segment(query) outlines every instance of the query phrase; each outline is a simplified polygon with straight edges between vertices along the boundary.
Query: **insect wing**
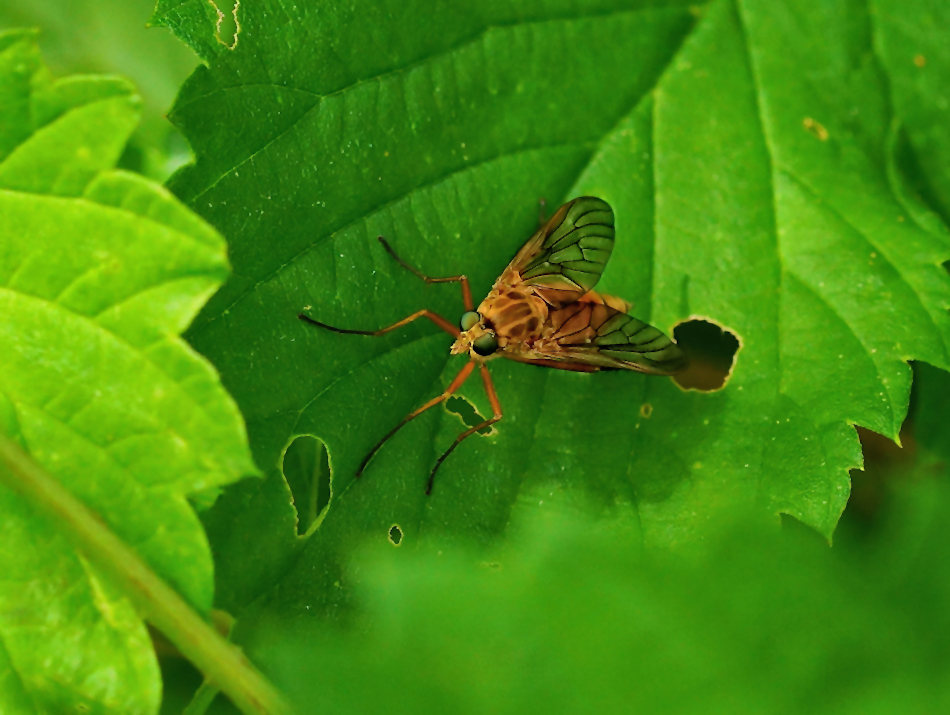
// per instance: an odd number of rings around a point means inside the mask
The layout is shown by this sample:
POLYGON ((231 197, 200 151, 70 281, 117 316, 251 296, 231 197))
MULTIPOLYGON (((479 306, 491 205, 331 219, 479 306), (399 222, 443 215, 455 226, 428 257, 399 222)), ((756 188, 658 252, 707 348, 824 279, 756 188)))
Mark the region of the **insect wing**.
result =
POLYGON ((550 354, 553 359, 593 366, 603 369, 625 369, 660 375, 671 375, 685 368, 688 362, 686 355, 672 340, 656 328, 636 318, 604 304, 581 301, 551 313, 547 326, 551 339, 555 341, 560 349, 550 354))
POLYGON ((662 375, 669 375, 679 372, 687 366, 688 360, 684 352, 667 336, 655 327, 624 313, 620 313, 612 319, 618 321, 605 323, 598 331, 598 337, 592 341, 592 345, 596 345, 600 355, 617 360, 630 368, 643 372, 662 375))
POLYGON ((521 282, 537 287, 541 296, 553 306, 558 307, 569 304, 589 292, 597 283, 611 254, 614 243, 614 218, 612 208, 601 199, 593 197, 580 197, 561 206, 550 219, 525 245, 515 257, 510 266, 520 274, 521 282))

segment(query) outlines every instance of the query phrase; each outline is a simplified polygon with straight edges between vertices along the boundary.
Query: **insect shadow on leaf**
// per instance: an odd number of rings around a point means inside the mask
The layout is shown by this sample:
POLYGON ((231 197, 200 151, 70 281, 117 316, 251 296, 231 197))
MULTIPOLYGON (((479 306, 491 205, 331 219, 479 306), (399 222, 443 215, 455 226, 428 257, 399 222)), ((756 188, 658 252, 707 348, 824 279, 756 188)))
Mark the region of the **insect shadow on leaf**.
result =
POLYGON ((658 329, 626 313, 631 305, 622 299, 593 291, 611 255, 614 243, 614 214, 609 204, 596 197, 579 197, 561 206, 519 250, 476 311, 466 275, 430 278, 400 258, 382 236, 378 239, 395 261, 427 283, 460 283, 465 311, 458 326, 426 308, 379 330, 342 329, 330 326, 300 312, 299 319, 312 325, 338 333, 372 336, 382 335, 423 317, 430 320, 455 339, 450 349, 452 355, 466 354, 469 359, 446 390, 406 416, 371 449, 360 464, 355 475, 358 479, 378 450, 406 424, 425 411, 448 400, 478 367, 493 416, 462 432, 437 460, 427 481, 426 494, 431 494, 434 478, 441 464, 467 437, 502 420, 503 412, 486 364, 498 356, 537 366, 579 372, 626 370, 668 376, 683 370, 688 362, 684 351, 658 329))

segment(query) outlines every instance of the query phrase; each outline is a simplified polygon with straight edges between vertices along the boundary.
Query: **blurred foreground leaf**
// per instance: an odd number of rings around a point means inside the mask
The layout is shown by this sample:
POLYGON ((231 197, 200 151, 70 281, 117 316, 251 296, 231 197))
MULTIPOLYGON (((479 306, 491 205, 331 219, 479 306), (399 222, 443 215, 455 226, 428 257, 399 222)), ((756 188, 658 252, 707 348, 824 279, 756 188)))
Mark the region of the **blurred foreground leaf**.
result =
MULTIPOLYGON (((220 487, 254 471, 240 415, 209 364, 194 353, 178 335, 229 273, 222 237, 160 187, 134 175, 112 169, 138 119, 138 98, 126 80, 88 75, 53 81, 42 65, 32 32, 0 33, 0 349, 0 428, 97 514, 200 612, 207 614, 213 598, 213 570, 209 545, 189 499, 206 506, 220 487)), ((0 490, 0 711, 155 713, 161 688, 151 643, 144 627, 126 600, 34 509, 6 490, 0 490)))
POLYGON ((525 520, 505 549, 486 560, 463 549, 398 555, 370 551, 355 558, 343 578, 365 610, 357 629, 341 631, 304 617, 296 621, 293 631, 260 632, 251 647, 285 687, 296 692, 301 712, 460 712, 849 713, 942 712, 950 702, 950 688, 945 677, 950 661, 945 645, 950 629, 945 605, 950 593, 950 527, 942 516, 950 507, 950 489, 926 480, 901 491, 877 542, 852 542, 844 535, 834 551, 802 531, 780 532, 750 523, 710 535, 708 553, 694 560, 656 559, 630 546, 623 521, 590 521, 554 504, 525 520))

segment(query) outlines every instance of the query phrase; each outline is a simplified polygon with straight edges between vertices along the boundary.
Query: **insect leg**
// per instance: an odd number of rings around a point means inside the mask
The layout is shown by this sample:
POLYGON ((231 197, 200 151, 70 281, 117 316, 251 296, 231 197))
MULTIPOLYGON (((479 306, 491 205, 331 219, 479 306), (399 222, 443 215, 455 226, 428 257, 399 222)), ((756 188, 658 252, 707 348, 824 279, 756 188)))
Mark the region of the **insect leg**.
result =
POLYGON ((298 314, 298 319, 321 328, 344 334, 352 334, 374 336, 378 336, 403 326, 421 317, 427 318, 452 336, 457 338, 460 332, 459 328, 441 316, 427 309, 423 309, 387 327, 373 331, 366 331, 336 328, 320 322, 304 314, 298 314))
POLYGON ((435 475, 442 463, 463 440, 478 431, 499 421, 503 417, 502 409, 487 367, 483 362, 479 366, 486 393, 493 411, 493 417, 467 430, 459 435, 451 446, 440 456, 432 470, 427 485, 426 494, 430 496, 432 489, 435 475))
POLYGON ((407 263, 398 256, 386 240, 381 236, 377 237, 386 250, 402 267, 411 272, 423 280, 428 284, 435 283, 460 282, 461 286, 464 305, 467 311, 472 311, 474 306, 467 276, 462 275, 438 278, 429 277, 407 263))
POLYGON ((434 406, 448 399, 453 393, 459 389, 472 372, 476 361, 469 361, 462 369, 443 393, 409 414, 404 418, 372 448, 362 461, 355 476, 359 478, 371 459, 380 448, 406 424, 422 413, 434 406))

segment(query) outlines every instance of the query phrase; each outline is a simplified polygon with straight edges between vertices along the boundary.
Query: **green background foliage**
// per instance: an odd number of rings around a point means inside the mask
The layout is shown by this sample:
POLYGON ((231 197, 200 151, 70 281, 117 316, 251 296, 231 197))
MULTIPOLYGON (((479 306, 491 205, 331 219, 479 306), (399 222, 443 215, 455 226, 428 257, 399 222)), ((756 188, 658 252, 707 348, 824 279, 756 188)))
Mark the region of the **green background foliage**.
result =
POLYGON ((946 560, 948 490, 931 484, 900 492, 875 541, 857 540, 849 528, 839 535, 834 552, 809 534, 733 525, 712 535, 707 554, 680 564, 636 550, 622 521, 578 519, 571 509, 552 509, 519 524, 506 548, 480 560, 472 553, 418 553, 398 564, 382 550, 360 555, 351 572, 370 625, 358 633, 311 622, 290 633, 268 634, 257 644, 261 659, 302 705, 301 712, 522 712, 775 713, 882 713, 943 710, 950 701, 946 678, 948 623, 944 606, 950 590, 946 560))
POLYGON ((141 172, 159 181, 164 181, 172 171, 190 158, 186 142, 167 120, 166 115, 180 85, 199 63, 191 51, 166 33, 147 28, 146 21, 155 4, 150 0, 32 0, 28 2, 5 0, 0 3, 0 28, 36 27, 40 29, 37 39, 45 60, 55 76, 83 73, 109 73, 120 74, 134 81, 142 100, 141 121, 133 133, 120 161, 122 167, 141 172))
MULTIPOLYGON (((940 703, 947 698, 936 682, 944 569, 939 569, 941 534, 927 516, 947 503, 940 489, 907 498, 875 545, 849 532, 833 556, 773 534, 779 514, 791 515, 829 540, 849 499, 849 469, 863 465, 855 424, 896 440, 909 408, 912 359, 923 388, 914 425, 922 447, 918 466, 884 469, 923 480, 942 470, 950 287, 942 264, 950 255, 950 148, 944 88, 950 79, 949 11, 935 0, 808 1, 716 0, 705 4, 636 0, 426 3, 361 0, 349 5, 248 2, 238 8, 236 43, 210 3, 159 1, 150 23, 169 27, 203 62, 182 86, 169 116, 191 145, 196 160, 169 179, 171 192, 226 238, 233 273, 188 330, 187 339, 216 369, 242 412, 261 479, 231 485, 202 517, 215 558, 215 605, 239 616, 234 637, 303 702, 334 708, 443 708, 463 702, 523 709, 525 702, 629 704, 621 673, 646 709, 688 711, 712 693, 755 711, 793 709, 773 691, 826 693, 824 704, 940 703), (736 334, 741 344, 728 385, 714 394, 682 389, 671 380, 632 374, 575 375, 498 361, 490 365, 506 416, 488 435, 471 438, 445 463, 429 499, 423 492, 431 464, 475 416, 458 405, 426 413, 385 446, 358 483, 351 476, 368 448, 407 412, 439 393, 464 363, 448 356, 449 339, 427 322, 378 339, 321 332, 297 321, 299 311, 340 327, 374 329, 428 306, 454 322, 463 309, 455 286, 426 286, 393 263, 375 239, 384 234, 406 260, 431 275, 469 274, 477 301, 536 225, 539 198, 549 206, 581 194, 601 195, 617 213, 617 247, 599 288, 634 302, 632 312, 668 332, 688 318, 703 318, 736 334), (706 552, 672 567, 665 552, 706 552), (669 672, 692 684, 676 700, 669 672), (323 511, 322 484, 330 472, 332 493, 323 511), (404 536, 397 551, 388 540, 394 524, 404 536)), ((13 173, 19 191, 48 192, 60 145, 13 173)), ((126 151, 121 163, 160 176, 174 150, 143 132, 139 162, 126 151)), ((163 572, 203 610, 210 600, 205 567, 198 576, 163 572)), ((140 77, 145 95, 159 97, 173 64, 152 65, 140 77)), ((99 169, 113 166, 133 121, 93 155, 99 169)), ((194 682, 166 663, 167 709, 194 682)), ((59 282, 84 269, 66 254, 45 267, 59 282)), ((477 378, 461 394, 483 416, 490 412, 477 378)), ((136 687, 150 711, 157 687, 153 671, 136 687)), ((253 469, 237 456, 225 482, 253 469)), ((202 235, 213 236, 196 218, 175 213, 202 235)), ((140 258, 144 271, 162 262, 151 253, 140 258)), ((190 310, 211 293, 196 291, 190 310)))
MULTIPOLYGON (((52 81, 41 61, 32 31, 0 34, 0 236, 0 419, 4 432, 85 503, 203 614, 212 609, 213 565, 208 541, 189 498, 207 506, 221 486, 255 472, 239 412, 210 365, 186 344, 180 334, 229 273, 223 238, 163 188, 134 174, 112 169, 138 120, 140 101, 125 79, 84 75, 52 81)), ((159 702, 160 682, 153 649, 144 627, 127 601, 62 536, 57 527, 12 493, 3 488, 0 606, 0 710, 12 712, 61 712, 79 707, 98 712, 151 712, 159 702)))

